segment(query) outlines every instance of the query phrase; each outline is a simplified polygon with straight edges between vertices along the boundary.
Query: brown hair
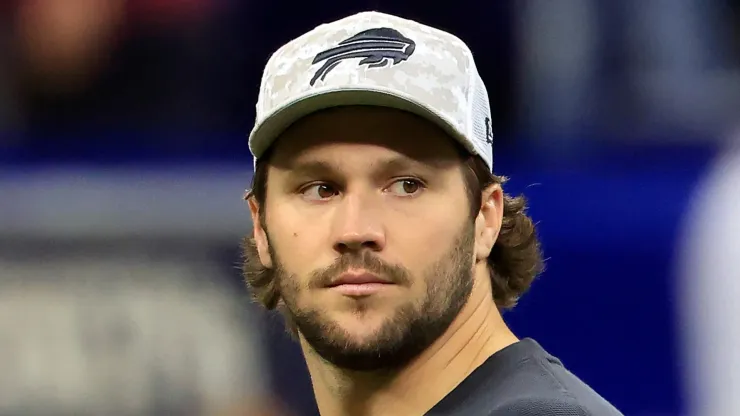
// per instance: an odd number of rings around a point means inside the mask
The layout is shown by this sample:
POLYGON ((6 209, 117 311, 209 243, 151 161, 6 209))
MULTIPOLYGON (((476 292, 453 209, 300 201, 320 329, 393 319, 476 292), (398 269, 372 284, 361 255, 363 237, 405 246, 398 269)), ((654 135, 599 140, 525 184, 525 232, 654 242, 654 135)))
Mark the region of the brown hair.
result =
MULTIPOLYGON (((513 197, 504 193, 504 209, 502 226, 497 240, 488 258, 493 298, 499 309, 508 309, 513 307, 524 292, 528 290, 535 277, 545 270, 540 246, 532 219, 526 213, 526 200, 524 196, 513 197)), ((279 305, 280 295, 272 269, 265 268, 260 262, 254 237, 247 237, 243 243, 243 274, 254 299, 269 310, 275 309, 279 305)), ((508 178, 493 175, 483 160, 479 157, 467 155, 464 162, 464 177, 469 200, 471 218, 476 218, 481 205, 482 191, 492 184, 504 184, 508 178)), ((257 162, 251 188, 245 199, 254 198, 260 207, 259 222, 264 225, 266 191, 269 154, 266 154, 257 162)))

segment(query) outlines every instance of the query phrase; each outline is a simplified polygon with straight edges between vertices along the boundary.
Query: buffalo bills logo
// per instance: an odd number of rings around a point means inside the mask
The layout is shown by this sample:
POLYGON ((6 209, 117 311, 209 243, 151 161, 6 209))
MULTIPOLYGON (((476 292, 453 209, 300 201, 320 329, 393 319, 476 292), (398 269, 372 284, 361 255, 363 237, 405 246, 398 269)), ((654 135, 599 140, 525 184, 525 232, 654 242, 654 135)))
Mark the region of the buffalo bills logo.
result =
POLYGON ((310 82, 312 87, 318 79, 323 81, 327 74, 341 62, 348 59, 361 58, 358 65, 366 65, 370 68, 376 68, 395 65, 408 59, 413 53, 415 49, 415 42, 405 37, 396 30, 388 28, 376 28, 361 32, 341 42, 335 47, 317 54, 312 63, 315 64, 325 61, 323 65, 316 72, 310 82))
POLYGON ((490 117, 485 117, 484 121, 485 125, 486 143, 490 145, 491 149, 491 164, 492 164, 491 168, 493 169, 493 160, 495 152, 494 149, 494 138, 492 130, 491 121, 490 117))
POLYGON ((489 117, 485 117, 484 122, 485 123, 486 137, 485 142, 492 146, 493 146, 493 135, 491 123, 491 119, 489 117))

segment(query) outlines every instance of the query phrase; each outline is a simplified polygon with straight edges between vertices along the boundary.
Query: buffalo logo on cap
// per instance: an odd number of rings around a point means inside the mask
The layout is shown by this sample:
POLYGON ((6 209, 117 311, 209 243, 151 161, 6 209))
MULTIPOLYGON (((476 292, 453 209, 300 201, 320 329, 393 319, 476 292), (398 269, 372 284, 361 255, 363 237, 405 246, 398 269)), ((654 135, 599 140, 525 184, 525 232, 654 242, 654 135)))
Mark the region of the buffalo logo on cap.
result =
POLYGON ((378 68, 395 65, 407 60, 413 53, 415 49, 415 42, 404 36, 396 30, 389 28, 376 28, 363 31, 341 42, 337 46, 319 53, 315 57, 312 64, 316 64, 325 61, 323 65, 318 69, 310 81, 312 87, 318 79, 323 80, 330 71, 343 61, 349 59, 362 58, 357 65, 366 65, 370 68, 378 68))

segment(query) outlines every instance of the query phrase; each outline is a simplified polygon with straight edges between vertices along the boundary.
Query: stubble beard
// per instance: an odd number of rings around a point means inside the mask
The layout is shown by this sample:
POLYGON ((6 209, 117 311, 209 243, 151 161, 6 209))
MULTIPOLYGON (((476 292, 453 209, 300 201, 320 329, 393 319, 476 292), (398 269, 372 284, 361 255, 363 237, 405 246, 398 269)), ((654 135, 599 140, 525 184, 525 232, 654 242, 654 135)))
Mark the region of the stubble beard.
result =
MULTIPOLYGON (((314 352, 327 362, 341 369, 362 372, 392 372, 404 367, 444 334, 468 301, 473 288, 473 278, 472 259, 474 243, 474 229, 472 223, 466 223, 450 249, 424 273, 423 280, 426 284, 427 289, 423 298, 409 301, 397 307, 375 333, 360 340, 333 320, 319 307, 301 308, 297 303, 301 296, 306 297, 305 289, 298 285, 298 279, 287 273, 278 260, 275 269, 277 282, 284 307, 284 312, 314 352)), ((309 287, 317 287, 329 281, 351 266, 355 268, 362 268, 386 277, 395 283, 407 283, 415 281, 404 267, 384 263, 370 252, 343 255, 333 266, 314 273, 309 287)), ((358 301, 354 313, 366 313, 365 309, 374 307, 358 301)), ((279 259, 273 252, 273 259, 279 259)))

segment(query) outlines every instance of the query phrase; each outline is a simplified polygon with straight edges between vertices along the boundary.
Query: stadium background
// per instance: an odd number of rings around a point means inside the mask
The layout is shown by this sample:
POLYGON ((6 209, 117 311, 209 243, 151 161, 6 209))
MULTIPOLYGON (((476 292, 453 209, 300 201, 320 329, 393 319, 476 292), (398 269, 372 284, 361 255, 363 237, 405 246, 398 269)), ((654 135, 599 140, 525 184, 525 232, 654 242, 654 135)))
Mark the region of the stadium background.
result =
POLYGON ((740 105, 738 1, 653 1, 539 0, 449 3, 372 1, 318 2, 223 0, 16 0, 0 4, 0 363, 0 414, 194 414, 232 406, 253 415, 257 406, 277 414, 315 412, 309 382, 298 348, 283 333, 279 322, 250 305, 237 270, 239 240, 250 231, 248 211, 240 196, 250 182, 252 162, 246 143, 262 68, 272 50, 320 23, 369 8, 394 13, 454 32, 471 46, 489 91, 495 117, 497 171, 512 178, 506 191, 528 195, 548 260, 546 272, 506 318, 518 335, 533 337, 628 415, 688 415, 687 377, 677 267, 687 209, 711 163, 731 141, 740 105))

